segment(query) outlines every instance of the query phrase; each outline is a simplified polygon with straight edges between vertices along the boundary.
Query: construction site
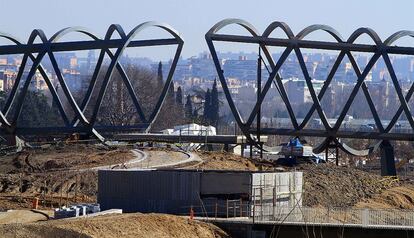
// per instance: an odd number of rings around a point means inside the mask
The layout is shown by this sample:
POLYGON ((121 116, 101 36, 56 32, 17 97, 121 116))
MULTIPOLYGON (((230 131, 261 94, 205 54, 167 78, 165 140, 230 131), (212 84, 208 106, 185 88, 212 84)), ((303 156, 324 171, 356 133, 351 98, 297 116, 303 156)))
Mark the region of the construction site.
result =
MULTIPOLYGON (((295 166, 282 166, 267 160, 252 159, 222 151, 184 151, 159 145, 151 148, 132 145, 105 147, 101 144, 50 144, 3 156, 1 162, 0 209, 5 212, 0 213, 1 233, 8 237, 49 237, 112 237, 120 235, 127 237, 238 237, 240 230, 216 222, 241 218, 244 222, 254 218, 257 222, 270 217, 274 220, 283 219, 329 219, 335 219, 340 225, 351 221, 358 222, 357 212, 369 209, 391 213, 395 210, 408 211, 414 208, 414 186, 409 179, 399 179, 380 176, 376 170, 366 171, 348 166, 337 166, 331 163, 302 163, 295 166), (54 209, 81 203, 99 203, 102 211, 122 209, 123 213, 110 214, 53 220, 54 209), (33 210, 33 199, 38 199, 37 209, 33 210)), ((261 237, 260 229, 255 233, 250 230, 248 237, 261 237)), ((399 216, 399 223, 404 223, 399 216)))
MULTIPOLYGON (((184 94, 179 83, 186 86, 187 75, 177 83, 173 73, 192 69, 181 56, 185 40, 179 32, 166 23, 151 21, 140 23, 127 34, 119 24, 110 24, 103 39, 81 26, 64 28, 48 38, 42 30, 34 29, 26 44, 11 35, 0 33, 0 37, 9 43, 0 45, 0 56, 21 55, 11 81, 4 81, 8 88, 0 97, 0 237, 30 238, 75 237, 121 237, 278 238, 295 237, 314 238, 331 237, 374 238, 414 237, 414 118, 411 113, 409 100, 414 93, 414 83, 401 87, 402 80, 395 70, 389 55, 414 56, 414 47, 399 46, 394 43, 401 38, 414 36, 412 31, 398 31, 382 41, 371 28, 358 28, 346 39, 330 26, 317 24, 306 27, 295 35, 286 22, 272 21, 262 33, 246 20, 230 18, 216 22, 203 36, 209 52, 202 60, 208 61, 212 81, 192 78, 190 93, 184 94), (126 49, 144 49, 169 46, 173 53, 165 62, 149 63, 147 58, 129 58, 126 49), (249 44, 254 46, 253 61, 241 55, 238 60, 224 57, 216 48, 218 43, 249 44), (337 57, 329 56, 332 67, 322 66, 326 78, 316 74, 317 64, 308 62, 308 55, 300 50, 337 51, 337 57), (82 58, 87 81, 69 84, 67 77, 82 77, 75 69, 78 61, 71 57, 78 51, 88 52, 88 58, 82 58), (391 99, 376 100, 389 107, 383 110, 376 106, 369 89, 381 83, 388 87, 375 93, 376 98, 394 89, 391 99), (343 107, 337 107, 332 84, 349 93, 341 98, 343 107), (227 74, 235 69, 250 79, 239 85, 233 85, 237 80, 227 74), (308 39, 313 32, 327 33, 335 41, 308 39), (272 111, 269 119, 263 113, 275 103, 285 111, 272 111), (371 72, 379 59, 384 70, 377 75, 371 72), (195 81, 203 84, 212 83, 203 96, 195 81), (241 27, 245 33, 222 31, 229 26, 241 27), (162 38, 146 33, 149 28, 163 32, 162 38), (355 43, 361 36, 368 36, 374 43, 355 43), (353 52, 373 55, 364 61, 355 56, 353 52), (252 106, 248 112, 242 111, 236 102, 252 106), (70 69, 63 69, 60 64, 65 55, 70 69), (287 79, 281 74, 289 70, 296 73, 287 79), (65 38, 68 33, 81 35, 80 39, 65 38), (361 97, 367 100, 365 110, 359 107, 361 97), (324 94, 330 94, 330 102, 322 104, 324 94), (349 80, 345 83, 334 77, 339 74, 349 80), (252 97, 244 102, 243 89, 252 97), (278 28, 283 37, 271 35, 278 28), (300 94, 300 104, 291 94, 300 94), (270 91, 274 96, 271 101, 266 101, 270 91), (146 67, 137 66, 138 62, 146 62, 146 67), (327 106, 336 107, 329 114, 327 106), (48 89, 47 96, 38 91, 48 89), (271 52, 277 46, 281 51, 271 52)), ((203 70, 207 63, 203 63, 199 70, 203 70)), ((188 62, 197 61, 192 56, 188 62)))

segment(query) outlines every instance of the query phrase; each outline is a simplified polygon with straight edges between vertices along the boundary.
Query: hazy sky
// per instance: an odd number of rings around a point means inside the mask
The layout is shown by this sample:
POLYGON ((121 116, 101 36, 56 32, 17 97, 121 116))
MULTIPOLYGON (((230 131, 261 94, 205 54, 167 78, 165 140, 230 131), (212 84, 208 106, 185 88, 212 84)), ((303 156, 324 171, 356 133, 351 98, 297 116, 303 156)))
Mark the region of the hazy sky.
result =
POLYGON ((295 33, 308 25, 317 23, 330 25, 335 28, 346 37, 358 27, 365 26, 375 29, 383 39, 399 29, 414 30, 414 20, 413 16, 414 0, 321 0, 281 1, 275 0, 271 1, 255 0, 244 1, 240 0, 207 0, 203 1, 191 0, 149 0, 145 1, 141 0, 63 0, 0 0, 1 17, 0 24, 0 31, 7 32, 25 41, 33 28, 42 28, 49 37, 59 29, 69 26, 84 26, 92 29, 103 36, 108 26, 112 23, 120 23, 127 32, 132 28, 142 22, 152 20, 167 22, 180 32, 185 40, 183 56, 189 57, 207 49, 204 36, 208 29, 218 21, 227 18, 241 18, 249 21, 261 31, 272 21, 283 21, 289 24, 295 33))

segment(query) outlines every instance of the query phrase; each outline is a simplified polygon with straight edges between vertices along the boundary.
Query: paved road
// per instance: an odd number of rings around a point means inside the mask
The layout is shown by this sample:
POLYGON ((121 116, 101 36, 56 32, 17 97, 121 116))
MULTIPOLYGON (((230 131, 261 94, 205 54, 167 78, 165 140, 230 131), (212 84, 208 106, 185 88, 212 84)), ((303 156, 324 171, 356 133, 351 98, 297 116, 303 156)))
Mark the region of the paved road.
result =
POLYGON ((134 155, 135 158, 125 163, 115 164, 95 167, 81 170, 82 171, 94 170, 111 169, 130 169, 147 168, 154 169, 159 168, 174 167, 178 167, 181 165, 185 165, 191 162, 200 162, 203 160, 196 154, 191 152, 177 151, 172 151, 154 150, 144 151, 137 149, 130 150, 134 155))
POLYGON ((193 153, 180 151, 165 151, 159 150, 161 151, 140 151, 146 154, 145 158, 138 161, 140 162, 131 163, 125 167, 130 169, 143 168, 158 168, 175 167, 187 164, 191 162, 196 162, 201 161, 201 158, 197 155, 193 153))

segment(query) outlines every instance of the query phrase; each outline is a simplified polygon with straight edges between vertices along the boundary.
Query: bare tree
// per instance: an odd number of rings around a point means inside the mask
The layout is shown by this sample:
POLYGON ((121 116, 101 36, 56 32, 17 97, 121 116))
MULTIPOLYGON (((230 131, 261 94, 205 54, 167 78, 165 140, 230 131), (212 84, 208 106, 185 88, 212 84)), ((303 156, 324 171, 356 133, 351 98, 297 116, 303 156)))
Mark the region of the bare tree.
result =
MULTIPOLYGON (((133 125, 142 122, 136 108, 121 76, 118 71, 115 71, 108 85, 98 116, 98 123, 102 125, 119 125, 117 126, 133 125)), ((157 74, 148 68, 130 64, 125 67, 125 71, 131 81, 132 86, 147 120, 153 111, 162 91, 162 86, 157 78, 157 74)), ((184 122, 184 111, 182 105, 177 105, 173 97, 167 95, 160 112, 153 126, 153 130, 159 130, 171 127, 184 122)), ((103 69, 98 81, 101 81, 106 69, 103 69)), ((100 89, 99 82, 96 88, 100 89)), ((97 92, 93 93, 95 99, 97 92)))

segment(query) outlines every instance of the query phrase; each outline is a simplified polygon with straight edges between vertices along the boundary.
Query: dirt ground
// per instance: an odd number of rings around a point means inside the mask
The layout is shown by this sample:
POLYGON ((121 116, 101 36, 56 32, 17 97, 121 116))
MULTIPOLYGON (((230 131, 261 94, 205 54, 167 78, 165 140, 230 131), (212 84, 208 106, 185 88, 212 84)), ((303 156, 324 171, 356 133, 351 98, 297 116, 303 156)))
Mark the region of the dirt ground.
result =
POLYGON ((112 148, 100 146, 77 144, 72 145, 58 146, 57 145, 49 146, 43 149, 27 149, 15 154, 1 156, 0 165, 0 173, 16 174, 23 173, 42 173, 50 171, 57 171, 66 169, 70 169, 74 170, 119 163, 122 163, 133 158, 133 154, 130 152, 130 148, 112 148))
POLYGON ((387 209, 391 208, 408 209, 414 209, 414 185, 405 185, 403 186, 399 186, 388 189, 379 194, 377 194, 368 199, 365 199, 359 202, 354 206, 364 208, 387 209))
MULTIPOLYGON (((129 148, 103 148, 77 145, 72 147, 58 148, 52 148, 36 151, 25 151, 16 155, 3 156, 0 162, 0 210, 30 208, 34 197, 39 197, 39 209, 49 209, 77 202, 95 202, 97 190, 97 172, 83 169, 98 166, 121 163, 133 158, 129 148)), ((384 177, 354 168, 343 167, 327 164, 303 164, 293 167, 281 167, 265 161, 258 161, 223 152, 200 152, 196 154, 204 161, 183 166, 190 169, 240 170, 251 171, 304 171, 304 184, 303 205, 314 207, 342 207, 393 208, 414 209, 414 186, 407 182, 384 177)), ((47 221, 22 224, 23 220, 12 224, 0 225, 0 236, 24 238, 29 237, 174 237, 229 237, 226 233, 212 225, 177 216, 154 214, 122 214, 83 219, 47 221)), ((183 160, 182 155, 175 154, 170 149, 149 149, 149 157, 163 157, 151 159, 162 162, 168 152, 174 160, 183 160)), ((34 214, 32 218, 41 220, 38 214, 34 214)), ((19 220, 22 214, 16 213, 19 220)))
POLYGON ((195 164, 186 168, 208 169, 219 170, 241 170, 250 171, 267 170, 271 169, 272 164, 264 163, 259 163, 251 160, 231 153, 219 152, 211 152, 205 151, 207 152, 198 152, 198 154, 203 161, 203 162, 195 164))
POLYGON ((295 168, 300 171, 304 171, 304 196, 303 205, 308 206, 341 207, 353 206, 362 200, 368 199, 389 189, 400 185, 399 182, 389 178, 384 178, 376 174, 365 172, 355 168, 343 167, 327 164, 311 165, 313 164, 305 164, 295 168))
POLYGON ((39 208, 44 209, 50 209, 76 202, 96 202, 97 182, 97 172, 84 172, 80 173, 72 172, 61 172, 57 173, 50 173, 22 176, 23 183, 18 175, 1 174, 0 177, 4 189, 0 194, 0 211, 11 209, 31 208, 34 197, 39 198, 39 208))
MULTIPOLYGON (((0 162, 0 210, 24 208, 30 208, 34 196, 40 197, 40 208, 44 209, 56 207, 74 202, 95 202, 97 190, 97 173, 93 171, 67 170, 69 168, 75 168, 80 169, 114 163, 121 163, 131 158, 130 148, 107 149, 80 145, 74 147, 54 148, 34 152, 28 151, 10 156, 5 156, 0 162)), ((358 169, 322 164, 317 165, 305 164, 294 167, 277 167, 269 162, 260 162, 225 152, 199 152, 198 156, 204 160, 184 167, 194 169, 242 170, 253 171, 263 170, 268 171, 283 171, 296 170, 304 172, 304 187, 303 206, 343 207, 356 205, 361 206, 402 208, 414 206, 414 187, 409 184, 387 179, 373 173, 365 172, 358 169), (395 194, 401 194, 399 199, 389 199, 383 202, 384 198, 391 198, 395 194), (376 198, 381 202, 373 202, 376 198)), ((157 155, 162 156, 172 150, 168 149, 149 149, 150 155, 157 155)), ((182 159, 177 155, 175 159, 182 159)))
POLYGON ((188 238, 222 238, 229 237, 226 233, 214 225, 192 220, 182 217, 160 214, 118 214, 116 215, 108 215, 90 218, 86 218, 67 220, 61 220, 41 222, 30 224, 14 224, 0 225, 0 233, 5 237, 28 238, 53 238, 62 237, 66 238, 93 237, 112 237, 142 237, 147 238, 157 237, 161 238, 165 237, 188 238))
POLYGON ((88 202, 95 201, 97 188, 97 172, 85 170, 84 169, 98 166, 122 163, 133 158, 130 148, 109 148, 77 144, 79 145, 53 146, 43 149, 35 149, 25 150, 19 153, 0 157, 0 210, 24 208, 30 208, 34 196, 40 198, 40 208, 53 208, 73 201, 82 202, 88 202))
POLYGON ((46 213, 28 210, 10 210, 7 212, 0 212, 0 224, 24 223, 30 223, 40 221, 44 221, 48 220, 48 218, 49 214, 46 213))

